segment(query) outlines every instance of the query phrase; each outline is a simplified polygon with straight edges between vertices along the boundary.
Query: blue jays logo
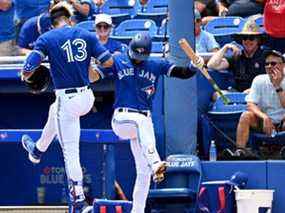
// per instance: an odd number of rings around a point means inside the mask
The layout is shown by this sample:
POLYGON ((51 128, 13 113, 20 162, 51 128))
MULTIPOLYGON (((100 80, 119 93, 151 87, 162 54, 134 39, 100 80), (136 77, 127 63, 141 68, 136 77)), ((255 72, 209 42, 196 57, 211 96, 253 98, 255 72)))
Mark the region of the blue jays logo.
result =
POLYGON ((154 94, 155 90, 155 89, 154 85, 150 85, 150 86, 145 87, 141 89, 141 90, 147 94, 147 98, 149 98, 154 94))

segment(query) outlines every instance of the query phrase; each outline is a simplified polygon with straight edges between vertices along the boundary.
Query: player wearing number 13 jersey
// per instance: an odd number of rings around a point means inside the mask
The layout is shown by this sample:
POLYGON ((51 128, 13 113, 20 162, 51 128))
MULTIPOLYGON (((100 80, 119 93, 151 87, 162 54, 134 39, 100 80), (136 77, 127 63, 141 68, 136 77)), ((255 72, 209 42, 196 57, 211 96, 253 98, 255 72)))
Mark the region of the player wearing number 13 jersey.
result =
POLYGON ((23 135, 22 140, 22 144, 29 154, 29 159, 34 163, 39 163, 42 153, 46 151, 52 140, 56 134, 60 142, 64 157, 66 173, 68 178, 70 198, 71 201, 70 212, 81 212, 83 203, 85 198, 83 192, 82 182, 83 178, 79 155, 80 121, 80 116, 84 115, 90 111, 94 101, 94 96, 92 91, 89 87, 89 76, 88 72, 91 56, 95 57, 105 67, 111 66, 113 62, 111 54, 100 44, 95 35, 88 32, 83 29, 75 27, 73 28, 69 26, 71 13, 66 6, 60 4, 51 9, 51 19, 54 29, 40 36, 36 42, 34 49, 28 57, 24 65, 23 72, 24 78, 28 80, 34 69, 39 66, 42 61, 47 55, 50 63, 50 72, 55 88, 56 100, 50 107, 48 120, 38 141, 35 144, 28 135, 23 135))

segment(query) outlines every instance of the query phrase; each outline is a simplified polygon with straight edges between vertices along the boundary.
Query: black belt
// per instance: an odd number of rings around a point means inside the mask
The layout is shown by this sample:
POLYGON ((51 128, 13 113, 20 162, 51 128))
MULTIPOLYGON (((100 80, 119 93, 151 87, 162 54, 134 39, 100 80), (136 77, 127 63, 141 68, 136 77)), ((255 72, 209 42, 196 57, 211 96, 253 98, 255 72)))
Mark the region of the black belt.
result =
POLYGON ((137 113, 141 114, 145 116, 149 116, 149 112, 145 111, 143 111, 132 109, 123 108, 119 108, 118 111, 119 112, 126 112, 137 113))
MULTIPOLYGON (((65 94, 77 93, 78 91, 78 89, 74 88, 70 88, 72 89, 67 89, 65 90, 65 94)), ((88 87, 87 85, 87 89, 90 89, 91 88, 90 84, 88 87)))

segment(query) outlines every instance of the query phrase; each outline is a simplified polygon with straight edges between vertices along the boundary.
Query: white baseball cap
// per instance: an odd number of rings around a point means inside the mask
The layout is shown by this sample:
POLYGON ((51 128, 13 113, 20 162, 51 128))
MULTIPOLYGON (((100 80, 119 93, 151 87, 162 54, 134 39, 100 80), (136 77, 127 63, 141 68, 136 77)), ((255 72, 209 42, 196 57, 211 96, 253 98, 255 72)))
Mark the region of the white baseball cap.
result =
POLYGON ((95 25, 99 24, 100 23, 105 23, 109 25, 112 25, 112 19, 110 15, 106 14, 100 14, 96 15, 95 21, 95 25))

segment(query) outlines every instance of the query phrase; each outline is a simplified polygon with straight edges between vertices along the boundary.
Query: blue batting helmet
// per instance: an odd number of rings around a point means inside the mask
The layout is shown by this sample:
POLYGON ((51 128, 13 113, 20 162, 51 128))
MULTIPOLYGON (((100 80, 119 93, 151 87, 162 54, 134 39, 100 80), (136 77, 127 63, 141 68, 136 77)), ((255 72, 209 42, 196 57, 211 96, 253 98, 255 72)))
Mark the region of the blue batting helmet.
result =
POLYGON ((138 60, 146 60, 149 56, 151 52, 152 46, 152 41, 150 35, 147 33, 137 33, 130 42, 129 45, 129 54, 130 58, 138 60))
POLYGON ((246 173, 238 171, 238 172, 235 173, 231 176, 230 181, 235 184, 237 185, 237 187, 241 188, 245 188, 247 184, 248 180, 248 175, 246 173))

